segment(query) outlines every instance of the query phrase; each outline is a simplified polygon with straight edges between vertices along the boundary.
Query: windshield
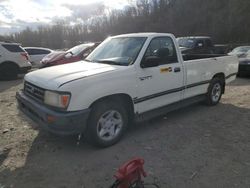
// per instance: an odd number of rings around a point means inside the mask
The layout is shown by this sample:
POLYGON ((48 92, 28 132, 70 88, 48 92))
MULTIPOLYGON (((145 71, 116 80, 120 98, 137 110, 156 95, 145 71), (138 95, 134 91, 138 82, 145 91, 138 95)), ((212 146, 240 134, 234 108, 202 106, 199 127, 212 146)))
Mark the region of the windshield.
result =
POLYGON ((177 40, 180 47, 193 48, 195 43, 196 42, 192 39, 188 39, 181 38, 177 39, 177 40))
POLYGON ((72 48, 65 52, 68 54, 70 53, 71 55, 76 56, 82 52, 84 50, 89 47, 93 46, 95 44, 92 43, 88 44, 83 44, 76 46, 72 48))
POLYGON ((246 53, 248 58, 250 58, 250 50, 248 50, 247 53, 246 53))
POLYGON ((94 62, 98 62, 102 63, 120 65, 127 66, 133 63, 136 59, 143 45, 147 38, 145 37, 121 37, 117 38, 110 38, 108 39, 89 55, 86 60, 89 61, 94 62))
POLYGON ((249 51, 250 50, 250 46, 247 46, 243 47, 238 47, 233 50, 232 53, 245 53, 249 51))

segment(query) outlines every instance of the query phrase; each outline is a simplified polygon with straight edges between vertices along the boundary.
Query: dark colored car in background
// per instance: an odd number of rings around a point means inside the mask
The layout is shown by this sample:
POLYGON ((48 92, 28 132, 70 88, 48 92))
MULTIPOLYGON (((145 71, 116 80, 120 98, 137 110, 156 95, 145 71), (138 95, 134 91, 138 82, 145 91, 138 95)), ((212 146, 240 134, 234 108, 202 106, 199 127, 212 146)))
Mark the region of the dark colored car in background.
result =
POLYGON ((76 62, 85 59, 100 43, 101 42, 97 42, 95 43, 87 43, 76 46, 72 48, 67 51, 55 51, 51 53, 44 57, 41 61, 42 66, 40 67, 43 68, 58 65, 76 62))
POLYGON ((177 38, 177 40, 179 44, 182 54, 212 54, 214 49, 214 47, 210 37, 201 36, 197 36, 195 37, 183 37, 177 38))
POLYGON ((227 54, 229 50, 229 49, 227 45, 214 45, 212 41, 211 37, 203 36, 195 36, 191 37, 181 37, 177 38, 178 43, 181 51, 183 55, 199 55, 203 54, 207 55, 208 54, 222 54, 220 55, 227 54))

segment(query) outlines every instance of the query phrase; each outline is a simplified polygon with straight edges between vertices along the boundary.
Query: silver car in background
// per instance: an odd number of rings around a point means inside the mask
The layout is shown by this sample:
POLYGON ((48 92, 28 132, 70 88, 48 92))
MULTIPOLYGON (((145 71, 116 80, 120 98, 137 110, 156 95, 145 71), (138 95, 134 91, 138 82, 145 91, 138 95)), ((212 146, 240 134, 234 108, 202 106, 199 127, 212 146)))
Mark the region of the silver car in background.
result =
POLYGON ((239 58, 245 58, 247 56, 247 52, 250 50, 250 46, 240 46, 238 47, 234 49, 232 49, 234 50, 227 55, 233 55, 238 57, 239 58))
POLYGON ((249 76, 250 74, 250 49, 246 54, 244 58, 239 58, 239 68, 238 75, 241 76, 249 76))
POLYGON ((31 63, 33 68, 40 68, 42 64, 41 65, 41 61, 44 57, 54 51, 52 50, 47 48, 35 47, 24 47, 25 51, 29 54, 30 60, 31 63))

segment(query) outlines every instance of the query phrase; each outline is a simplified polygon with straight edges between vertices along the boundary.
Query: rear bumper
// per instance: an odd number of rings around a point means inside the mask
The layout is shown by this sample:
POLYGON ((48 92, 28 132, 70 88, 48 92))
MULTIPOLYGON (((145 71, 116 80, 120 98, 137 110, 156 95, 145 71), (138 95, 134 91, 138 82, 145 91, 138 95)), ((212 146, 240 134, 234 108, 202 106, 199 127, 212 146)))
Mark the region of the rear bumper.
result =
POLYGON ((19 72, 19 73, 23 74, 21 73, 26 73, 33 67, 29 66, 26 66, 28 67, 20 67, 19 72))
POLYGON ((18 102, 18 106, 21 111, 31 119, 39 125, 39 127, 55 134, 62 135, 71 135, 78 134, 84 132, 85 129, 87 124, 87 120, 90 112, 90 109, 86 109, 81 111, 71 112, 61 112, 50 109, 47 107, 38 103, 24 94, 23 91, 20 91, 16 93, 16 97, 18 102))

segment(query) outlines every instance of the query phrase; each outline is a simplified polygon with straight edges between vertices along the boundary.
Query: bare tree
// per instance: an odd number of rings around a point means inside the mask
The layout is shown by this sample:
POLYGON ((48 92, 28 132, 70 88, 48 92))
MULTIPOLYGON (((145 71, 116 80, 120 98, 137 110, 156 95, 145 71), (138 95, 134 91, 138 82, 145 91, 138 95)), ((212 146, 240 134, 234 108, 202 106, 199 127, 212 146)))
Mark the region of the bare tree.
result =
POLYGON ((217 42, 226 43, 250 42, 250 37, 249 33, 250 27, 250 0, 212 0, 208 1, 196 0, 137 0, 135 4, 133 3, 122 10, 111 10, 105 11, 105 6, 98 6, 95 12, 91 12, 91 15, 97 15, 81 23, 71 26, 63 21, 59 21, 51 26, 41 26, 34 30, 27 28, 19 33, 15 33, 11 36, 2 38, 19 42, 26 46, 41 46, 53 48, 61 48, 70 47, 83 42, 92 41, 99 41, 104 39, 108 36, 122 33, 141 32, 149 31, 154 32, 171 32, 178 36, 203 35, 211 35, 217 42))

